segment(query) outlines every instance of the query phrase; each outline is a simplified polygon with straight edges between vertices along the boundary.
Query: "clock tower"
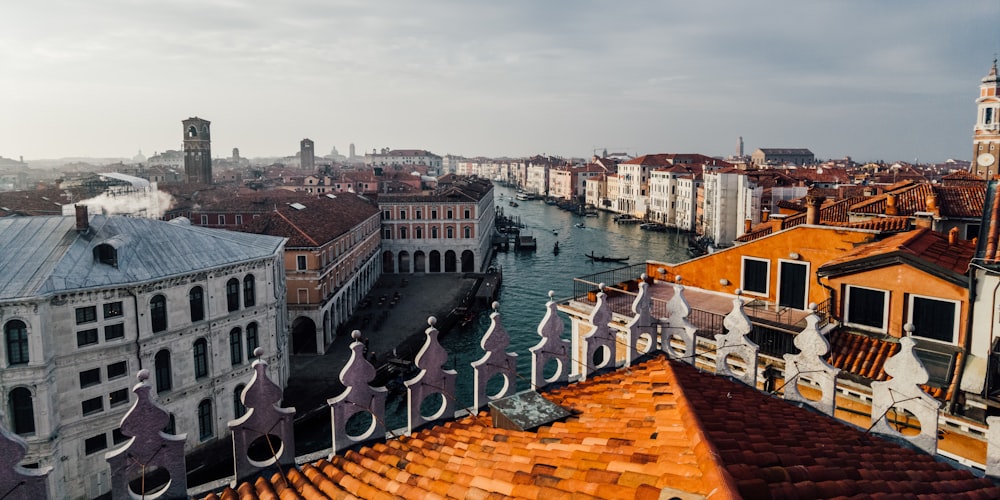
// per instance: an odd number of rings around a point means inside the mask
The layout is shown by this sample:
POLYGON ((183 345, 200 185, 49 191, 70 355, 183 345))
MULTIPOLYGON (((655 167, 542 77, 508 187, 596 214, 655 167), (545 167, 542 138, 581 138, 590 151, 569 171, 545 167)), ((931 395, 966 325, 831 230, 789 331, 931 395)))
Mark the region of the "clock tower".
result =
POLYGON ((186 182, 193 184, 212 184, 212 170, 210 121, 193 117, 182 121, 184 132, 183 146, 186 182))
POLYGON ((1000 78, 997 71, 997 60, 994 59, 992 67, 986 77, 983 78, 980 88, 980 95, 976 101, 978 109, 973 138, 973 156, 970 171, 981 178, 990 179, 998 174, 998 160, 1000 160, 1000 78))

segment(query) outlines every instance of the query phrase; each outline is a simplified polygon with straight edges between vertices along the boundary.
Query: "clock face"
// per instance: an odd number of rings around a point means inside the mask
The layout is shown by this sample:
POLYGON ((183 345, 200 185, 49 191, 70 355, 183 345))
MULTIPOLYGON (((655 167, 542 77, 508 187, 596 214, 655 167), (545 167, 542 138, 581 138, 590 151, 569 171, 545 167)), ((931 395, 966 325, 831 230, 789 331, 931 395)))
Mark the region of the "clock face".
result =
POLYGON ((995 162, 995 158, 992 154, 988 153, 983 153, 978 156, 977 159, 978 164, 984 166, 991 166, 995 162))

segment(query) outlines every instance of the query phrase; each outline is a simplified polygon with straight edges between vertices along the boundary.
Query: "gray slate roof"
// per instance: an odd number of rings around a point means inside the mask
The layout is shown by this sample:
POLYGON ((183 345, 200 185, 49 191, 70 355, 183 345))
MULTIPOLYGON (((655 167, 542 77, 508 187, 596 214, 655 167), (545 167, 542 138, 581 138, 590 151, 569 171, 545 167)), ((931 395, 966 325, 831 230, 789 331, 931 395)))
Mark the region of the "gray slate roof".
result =
POLYGON ((90 230, 82 234, 76 231, 74 216, 0 217, 0 301, 86 289, 141 283, 258 259, 272 255, 284 245, 284 238, 235 232, 134 217, 94 215, 90 217, 90 230), (102 242, 117 247, 118 268, 95 261, 93 249, 102 242))

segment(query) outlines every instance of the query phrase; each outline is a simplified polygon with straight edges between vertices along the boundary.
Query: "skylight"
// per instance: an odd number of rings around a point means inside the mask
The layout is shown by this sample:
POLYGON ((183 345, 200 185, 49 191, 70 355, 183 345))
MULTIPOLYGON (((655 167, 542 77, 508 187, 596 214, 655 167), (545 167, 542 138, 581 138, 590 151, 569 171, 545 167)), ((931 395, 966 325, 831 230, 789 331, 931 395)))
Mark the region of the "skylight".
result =
POLYGON ((302 210, 306 208, 305 206, 299 203, 294 203, 290 204, 291 207, 297 210, 302 210))

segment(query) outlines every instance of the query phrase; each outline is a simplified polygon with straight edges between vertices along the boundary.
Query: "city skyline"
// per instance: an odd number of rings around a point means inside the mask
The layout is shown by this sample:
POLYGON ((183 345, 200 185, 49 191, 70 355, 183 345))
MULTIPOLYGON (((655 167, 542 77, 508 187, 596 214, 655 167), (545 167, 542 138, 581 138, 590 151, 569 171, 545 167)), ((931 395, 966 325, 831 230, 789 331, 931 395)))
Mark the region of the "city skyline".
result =
POLYGON ((410 3, 202 1, 138 6, 107 0, 82 4, 61 1, 0 6, 0 17, 13 21, 0 44, 0 138, 0 156, 29 160, 68 157, 132 157, 139 149, 147 155, 181 147, 183 119, 195 115, 213 122, 213 157, 224 157, 237 147, 245 158, 294 155, 302 138, 312 138, 320 155, 355 144, 359 155, 380 148, 425 149, 440 155, 528 156, 538 154, 584 157, 601 150, 639 154, 671 151, 734 155, 738 136, 744 137, 747 155, 757 148, 804 147, 820 158, 936 162, 951 158, 968 161, 978 86, 1000 48, 1000 33, 993 26, 1000 15, 997 2, 977 1, 956 5, 931 2, 770 2, 768 8, 728 1, 725 7, 638 2, 614 6, 601 2, 410 3))

